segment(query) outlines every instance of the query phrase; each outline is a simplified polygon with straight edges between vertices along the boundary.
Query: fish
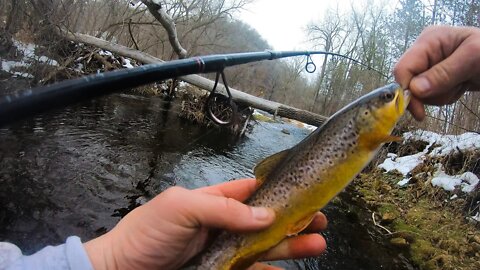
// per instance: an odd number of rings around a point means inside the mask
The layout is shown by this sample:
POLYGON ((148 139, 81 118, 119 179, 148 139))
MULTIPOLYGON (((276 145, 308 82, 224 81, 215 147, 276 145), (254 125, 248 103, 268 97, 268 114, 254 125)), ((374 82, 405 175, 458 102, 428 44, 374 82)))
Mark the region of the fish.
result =
POLYGON ((205 252, 197 258, 196 270, 229 270, 246 269, 259 259, 263 254, 286 238, 298 234, 313 220, 315 214, 348 185, 372 159, 380 147, 385 143, 400 140, 400 138, 391 135, 392 130, 405 111, 410 97, 408 90, 403 90, 396 82, 372 91, 349 104, 334 114, 321 126, 292 148, 273 154, 257 164, 254 171, 259 187, 245 203, 251 206, 269 207, 275 211, 276 217, 273 225, 264 230, 251 233, 233 233, 222 231, 205 252))

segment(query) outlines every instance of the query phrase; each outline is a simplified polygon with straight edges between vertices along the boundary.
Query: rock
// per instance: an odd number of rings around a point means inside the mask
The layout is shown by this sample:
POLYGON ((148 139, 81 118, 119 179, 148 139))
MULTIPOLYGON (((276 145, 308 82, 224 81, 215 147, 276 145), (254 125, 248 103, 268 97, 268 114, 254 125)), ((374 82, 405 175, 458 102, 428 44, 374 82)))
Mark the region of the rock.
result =
POLYGON ((384 224, 389 224, 393 222, 397 217, 394 213, 388 212, 387 212, 383 214, 381 218, 381 222, 384 224))
POLYGON ((474 243, 470 243, 472 244, 470 245, 473 252, 480 252, 480 244, 475 242, 474 243))
POLYGON ((284 129, 281 130, 281 132, 285 134, 290 135, 290 131, 289 130, 284 128, 284 129))
POLYGON ((430 261, 434 262, 435 265, 438 266, 442 267, 446 265, 450 265, 453 260, 453 257, 449 255, 445 254, 441 254, 436 256, 430 261))
POLYGON ((469 237, 470 242, 474 242, 480 244, 480 235, 471 235, 473 236, 469 237))
POLYGON ((384 184, 380 187, 382 193, 389 193, 392 189, 392 187, 390 185, 384 184))
POLYGON ((390 244, 391 244, 396 247, 403 248, 405 248, 409 246, 410 245, 406 240, 406 239, 399 237, 394 238, 390 239, 390 244))
POLYGON ((448 251, 457 250, 461 247, 460 246, 457 241, 456 241, 452 239, 448 239, 444 240, 441 240, 438 244, 439 247, 445 250, 450 250, 448 251))
POLYGON ((415 239, 416 235, 414 233, 406 231, 401 231, 399 232, 394 232, 392 235, 392 237, 398 237, 406 239, 407 242, 412 243, 416 240, 415 239))

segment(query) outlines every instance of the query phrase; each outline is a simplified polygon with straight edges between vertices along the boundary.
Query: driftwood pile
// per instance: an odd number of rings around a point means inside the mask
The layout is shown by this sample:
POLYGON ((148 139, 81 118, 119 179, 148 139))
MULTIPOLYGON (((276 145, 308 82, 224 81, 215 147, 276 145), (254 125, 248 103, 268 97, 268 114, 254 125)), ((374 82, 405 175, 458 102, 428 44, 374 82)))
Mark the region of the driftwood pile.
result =
POLYGON ((81 76, 105 72, 123 68, 138 66, 137 61, 121 56, 114 55, 112 53, 93 46, 80 43, 69 42, 69 44, 58 49, 58 54, 64 59, 60 59, 59 65, 42 79, 41 82, 45 84, 51 83, 62 80, 76 78, 81 76))

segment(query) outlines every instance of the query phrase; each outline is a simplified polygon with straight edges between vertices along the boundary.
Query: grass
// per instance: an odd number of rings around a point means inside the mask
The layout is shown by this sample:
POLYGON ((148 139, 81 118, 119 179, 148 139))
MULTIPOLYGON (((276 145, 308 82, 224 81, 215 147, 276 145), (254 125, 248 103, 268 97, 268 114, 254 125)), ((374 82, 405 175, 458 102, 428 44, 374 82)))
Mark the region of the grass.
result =
POLYGON ((275 122, 272 118, 261 114, 255 114, 252 116, 254 120, 261 122, 267 122, 271 123, 275 122))

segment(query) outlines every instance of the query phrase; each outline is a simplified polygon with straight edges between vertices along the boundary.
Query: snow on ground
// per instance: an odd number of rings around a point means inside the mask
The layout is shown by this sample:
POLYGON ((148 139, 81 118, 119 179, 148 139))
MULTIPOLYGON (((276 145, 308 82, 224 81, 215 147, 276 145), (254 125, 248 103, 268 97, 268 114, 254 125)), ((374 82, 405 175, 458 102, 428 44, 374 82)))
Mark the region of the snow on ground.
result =
MULTIPOLYGON (((428 131, 416 130, 418 131, 410 132, 403 134, 405 144, 412 140, 424 141, 428 143, 422 152, 407 156, 399 157, 393 153, 388 153, 385 161, 377 166, 388 172, 396 170, 406 176, 416 167, 424 162, 427 157, 444 156, 453 152, 458 151, 480 149, 480 134, 472 133, 466 133, 459 135, 442 135, 428 131)), ((463 192, 469 193, 474 190, 480 181, 478 177, 471 172, 466 172, 460 175, 449 176, 443 170, 442 165, 438 164, 437 171, 431 181, 432 185, 441 187, 448 191, 452 191, 458 188, 463 192)), ((401 186, 408 184, 408 179, 406 178, 396 183, 401 186)))
MULTIPOLYGON (((24 43, 20 41, 13 39, 13 44, 22 55, 22 59, 16 61, 12 61, 0 58, 1 70, 12 74, 13 77, 19 77, 32 78, 34 76, 24 71, 35 63, 41 63, 52 66, 59 66, 58 62, 55 60, 43 55, 40 56, 36 55, 37 45, 29 43, 24 43)), ((84 57, 80 57, 75 60, 76 66, 72 69, 79 73, 86 73, 82 70, 86 67, 82 62, 84 59, 84 57)), ((134 64, 131 59, 126 58, 122 58, 121 62, 123 67, 128 68, 133 68, 138 65, 134 64)), ((103 56, 111 57, 116 60, 112 52, 105 50, 100 50, 98 53, 103 56)), ((97 73, 101 73, 101 70, 98 70, 97 73)), ((80 43, 79 46, 83 46, 80 43)))
POLYGON ((460 175, 456 175, 452 176, 448 175, 439 167, 433 178, 431 182, 433 186, 438 186, 448 191, 454 191, 458 186, 464 192, 468 193, 474 190, 476 186, 480 181, 478 177, 474 174, 470 172, 466 172, 460 175))
POLYGON ((30 64, 22 61, 18 62, 19 61, 2 61, 1 64, 2 70, 6 71, 4 72, 12 73, 14 72, 13 69, 22 67, 26 68, 30 66, 30 64))
POLYGON ((476 215, 470 217, 470 219, 471 219, 475 221, 480 222, 480 211, 476 213, 476 215))
POLYGON ((443 156, 448 154, 454 151, 461 150, 465 150, 480 149, 480 134, 471 132, 458 135, 442 135, 432 132, 428 131, 416 130, 418 131, 404 133, 404 137, 405 141, 412 140, 419 140, 423 141, 428 142, 432 145, 434 144, 436 145, 430 154, 431 155, 443 156))
POLYGON ((15 69, 23 68, 25 69, 31 66, 31 63, 38 62, 53 66, 58 66, 58 62, 46 56, 37 56, 35 53, 37 46, 33 44, 29 43, 24 43, 17 40, 13 39, 13 45, 18 49, 16 50, 22 53, 23 57, 20 61, 12 61, 4 60, 0 58, 2 70, 6 72, 11 73, 13 77, 18 77, 33 78, 33 75, 26 72, 21 72, 15 69))
POLYGON ((410 176, 409 178, 405 178, 398 182, 397 181, 397 185, 402 186, 400 187, 407 185, 409 182, 411 178, 410 176))
POLYGON ((134 66, 132 65, 130 60, 126 58, 125 57, 123 67, 130 69, 130 68, 134 68, 134 66))
POLYGON ((377 166, 383 169, 387 171, 387 172, 391 171, 396 170, 401 173, 405 176, 417 166, 422 163, 425 158, 426 158, 425 153, 421 152, 413 155, 401 157, 397 157, 397 155, 392 153, 388 153, 387 159, 381 164, 377 166))
POLYGON ((106 56, 113 56, 113 53, 107 50, 100 50, 99 53, 99 55, 106 56))

